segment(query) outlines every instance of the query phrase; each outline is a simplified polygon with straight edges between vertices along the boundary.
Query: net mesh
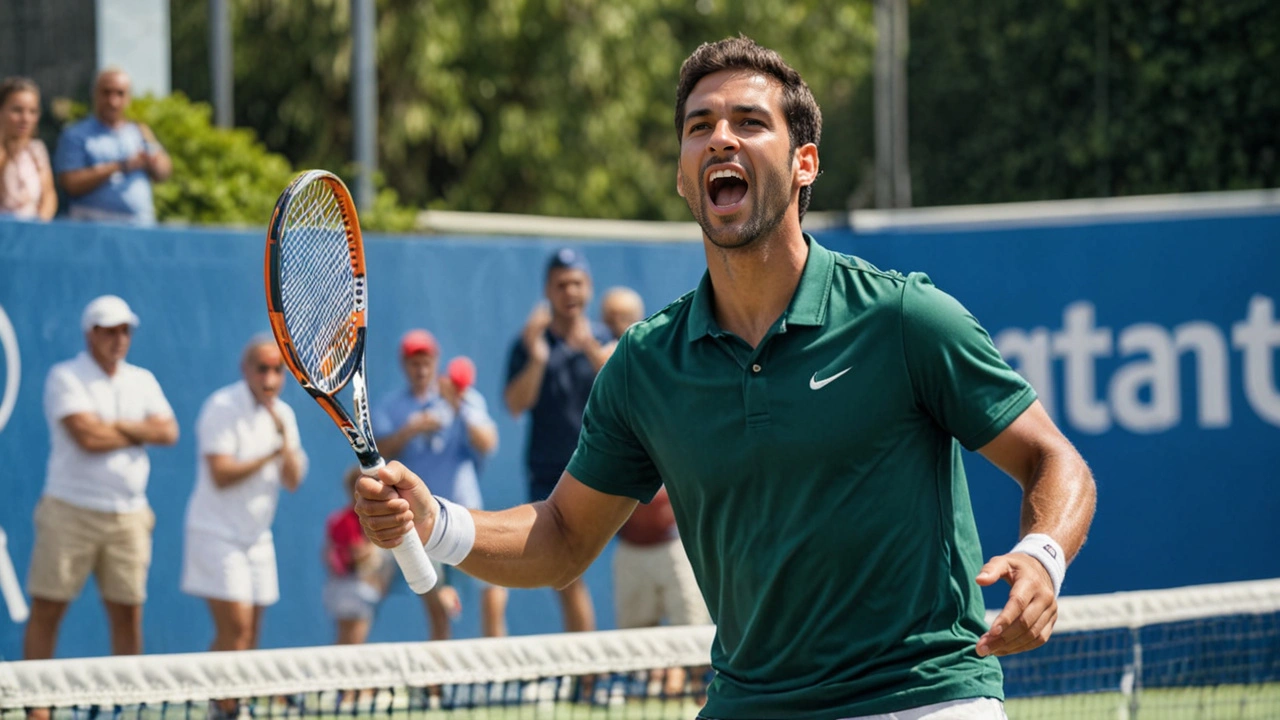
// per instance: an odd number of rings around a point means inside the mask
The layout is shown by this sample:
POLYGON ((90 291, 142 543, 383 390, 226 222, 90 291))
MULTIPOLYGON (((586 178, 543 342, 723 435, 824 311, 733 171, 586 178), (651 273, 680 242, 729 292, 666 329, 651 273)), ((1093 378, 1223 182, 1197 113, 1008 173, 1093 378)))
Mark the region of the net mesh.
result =
POLYGON ((349 377, 357 342, 357 326, 353 315, 357 305, 357 290, 342 209, 331 187, 324 181, 314 180, 302 187, 287 206, 280 241, 280 277, 282 313, 299 359, 314 385, 323 392, 331 393, 339 390, 349 377))
MULTIPOLYGON (((452 641, 180 655, 0 663, 0 720, 24 718, 28 707, 51 708, 55 718, 325 717, 504 718, 695 718, 711 675, 707 665, 715 628, 707 626, 452 641)), ((1062 599, 1056 632, 1046 647, 1003 659, 1007 714, 1011 720, 1280 718, 1280 580, 1261 581, 1062 599)))

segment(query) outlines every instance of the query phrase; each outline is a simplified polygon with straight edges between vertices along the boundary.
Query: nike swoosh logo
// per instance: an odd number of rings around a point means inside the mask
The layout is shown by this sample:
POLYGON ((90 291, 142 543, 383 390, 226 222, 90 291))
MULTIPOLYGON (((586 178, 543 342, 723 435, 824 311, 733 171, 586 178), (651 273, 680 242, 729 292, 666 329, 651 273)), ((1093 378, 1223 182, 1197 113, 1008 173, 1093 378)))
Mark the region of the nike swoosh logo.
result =
POLYGON ((818 390, 833 382, 851 370, 853 368, 849 367, 823 380, 818 381, 816 372, 809 382, 809 387, 813 390, 818 390))

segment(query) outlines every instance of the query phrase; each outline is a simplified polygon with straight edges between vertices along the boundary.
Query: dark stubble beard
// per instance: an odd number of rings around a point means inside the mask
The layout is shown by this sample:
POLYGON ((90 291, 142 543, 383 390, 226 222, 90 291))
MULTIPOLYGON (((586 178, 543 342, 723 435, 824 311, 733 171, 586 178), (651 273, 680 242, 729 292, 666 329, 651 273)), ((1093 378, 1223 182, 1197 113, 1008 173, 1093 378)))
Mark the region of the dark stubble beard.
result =
MULTIPOLYGON (((749 247, 761 238, 773 232, 781 223, 789 206, 790 194, 787 190, 786 172, 780 168, 768 167, 749 185, 748 192, 752 201, 751 214, 737 231, 731 227, 717 227, 712 224, 713 217, 709 209, 710 198, 701 186, 700 179, 685 177, 683 189, 687 204, 706 237, 720 249, 739 249, 749 247), (696 202, 691 198, 699 198, 696 202)), ((712 160, 707 164, 714 164, 720 160, 712 160)), ((790 167, 790 156, 786 168, 790 167)))

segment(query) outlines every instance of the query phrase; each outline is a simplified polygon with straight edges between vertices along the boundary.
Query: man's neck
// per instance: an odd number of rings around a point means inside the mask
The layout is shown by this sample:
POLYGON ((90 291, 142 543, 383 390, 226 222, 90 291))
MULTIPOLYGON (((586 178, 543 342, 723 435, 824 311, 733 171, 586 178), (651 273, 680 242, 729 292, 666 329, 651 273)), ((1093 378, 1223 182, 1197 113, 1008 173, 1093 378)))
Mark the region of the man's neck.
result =
POLYGON ((98 366, 107 376, 112 377, 115 375, 119 367, 120 361, 103 358, 91 353, 90 354, 91 357, 98 366))
POLYGON ((714 291, 713 310, 717 325, 741 338, 754 348, 763 340, 769 329, 786 310, 798 286, 808 255, 808 246, 798 224, 791 228, 779 228, 777 232, 758 240, 749 247, 740 249, 722 249, 704 239, 710 280, 714 291))
POLYGON ((572 332, 580 316, 576 315, 569 316, 564 315, 553 314, 549 327, 553 335, 562 339, 568 337, 572 332))

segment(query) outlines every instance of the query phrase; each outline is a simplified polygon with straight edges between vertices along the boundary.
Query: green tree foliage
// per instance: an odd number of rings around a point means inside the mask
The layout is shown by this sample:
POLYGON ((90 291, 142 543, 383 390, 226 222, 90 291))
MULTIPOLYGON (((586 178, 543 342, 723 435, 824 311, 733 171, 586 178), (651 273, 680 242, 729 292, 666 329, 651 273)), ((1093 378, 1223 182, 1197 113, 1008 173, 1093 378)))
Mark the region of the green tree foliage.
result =
MULTIPOLYGON (((833 3, 822 0, 741 3, 716 0, 379 0, 377 31, 380 171, 407 205, 442 209, 533 213, 563 216, 688 219, 688 211, 674 190, 677 143, 673 121, 674 92, 680 61, 700 43, 743 32, 778 50, 804 74, 824 108, 823 176, 815 188, 814 209, 843 208, 871 156, 869 115, 864 112, 872 42, 871 3, 833 3)), ((348 168, 352 134, 350 106, 350 0, 231 0, 235 41, 236 123, 256 130, 268 146, 306 167, 348 168)), ((209 93, 205 0, 173 0, 174 84, 200 97, 209 93)))
POLYGON ((135 99, 129 109, 129 117, 149 125, 170 155, 174 167, 171 179, 153 186, 158 219, 210 224, 265 226, 270 217, 276 198, 293 176, 292 168, 284 157, 268 152, 249 129, 218 129, 211 124, 211 109, 207 104, 189 102, 184 95, 177 93, 161 100, 148 96, 135 99))
POLYGON ((1280 3, 1270 0, 1112 2, 1103 0, 919 0, 912 6, 909 72, 913 191, 916 204, 929 205, 1272 187, 1280 184, 1280 3))

